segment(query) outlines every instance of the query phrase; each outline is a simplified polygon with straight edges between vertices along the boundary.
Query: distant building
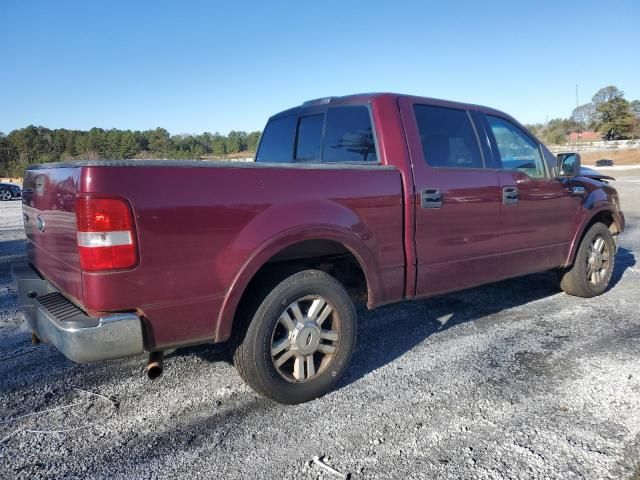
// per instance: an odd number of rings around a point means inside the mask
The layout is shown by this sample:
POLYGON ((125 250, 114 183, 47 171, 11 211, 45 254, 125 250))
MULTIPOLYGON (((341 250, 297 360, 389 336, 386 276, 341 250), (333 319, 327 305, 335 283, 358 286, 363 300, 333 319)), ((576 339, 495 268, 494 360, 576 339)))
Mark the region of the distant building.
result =
POLYGON ((602 139, 600 134, 595 131, 583 131, 579 132, 573 131, 568 134, 568 140, 571 144, 579 141, 584 142, 600 141, 602 139))

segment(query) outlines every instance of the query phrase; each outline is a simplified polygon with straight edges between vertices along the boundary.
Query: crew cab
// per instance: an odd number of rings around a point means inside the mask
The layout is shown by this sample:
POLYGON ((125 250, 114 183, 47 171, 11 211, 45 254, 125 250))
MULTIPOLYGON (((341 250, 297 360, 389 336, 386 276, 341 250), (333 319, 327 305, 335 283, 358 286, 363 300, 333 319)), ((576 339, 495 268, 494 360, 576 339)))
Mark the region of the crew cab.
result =
POLYGON ((601 177, 580 175, 580 155, 567 152, 556 157, 515 119, 495 109, 422 97, 380 93, 313 100, 269 118, 254 162, 182 161, 84 161, 29 166, 24 179, 23 204, 28 260, 11 266, 34 339, 52 343, 73 361, 85 362, 150 353, 149 376, 161 373, 162 352, 187 345, 229 341, 238 372, 256 392, 284 403, 300 403, 333 389, 348 365, 356 339, 356 302, 362 301, 371 309, 389 303, 433 296, 544 270, 557 270, 561 288, 569 294, 588 298, 605 292, 613 273, 617 236, 626 226, 616 190, 601 177), (189 185, 178 195, 167 195, 176 184, 189 185))

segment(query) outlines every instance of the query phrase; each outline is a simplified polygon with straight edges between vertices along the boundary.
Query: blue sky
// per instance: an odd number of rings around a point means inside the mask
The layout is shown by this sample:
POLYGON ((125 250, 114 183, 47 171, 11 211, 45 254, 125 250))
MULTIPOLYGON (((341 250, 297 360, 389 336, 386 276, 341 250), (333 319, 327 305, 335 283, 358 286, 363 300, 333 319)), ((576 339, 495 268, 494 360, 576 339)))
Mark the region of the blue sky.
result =
POLYGON ((32 124, 55 128, 105 128, 146 129, 161 126, 176 134, 261 129, 269 115, 312 98, 370 91, 393 91, 483 104, 507 111, 525 124, 559 116, 568 116, 575 105, 575 84, 579 85, 580 103, 587 102, 599 87, 613 84, 625 91, 627 99, 640 99, 640 1, 537 1, 428 2, 368 1, 223 2, 191 1, 35 1, 1 0, 0 5, 0 131, 6 132, 32 124))

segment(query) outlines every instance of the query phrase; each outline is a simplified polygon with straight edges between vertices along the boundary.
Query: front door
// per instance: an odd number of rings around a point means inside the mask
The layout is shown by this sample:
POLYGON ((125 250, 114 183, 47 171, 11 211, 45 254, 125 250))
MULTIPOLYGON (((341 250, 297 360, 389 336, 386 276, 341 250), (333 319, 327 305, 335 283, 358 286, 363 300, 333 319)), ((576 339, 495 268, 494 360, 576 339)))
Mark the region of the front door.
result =
POLYGON ((478 136, 467 110, 449 107, 446 103, 435 102, 427 104, 406 97, 400 99, 400 107, 407 137, 414 175, 415 247, 417 262, 416 296, 425 296, 469 287, 492 281, 500 277, 497 267, 500 191, 497 170, 486 168, 484 153, 478 142, 478 136))
POLYGON ((483 123, 487 131, 492 149, 496 156, 496 161, 502 167, 499 171, 500 186, 502 191, 502 203, 500 219, 500 249, 501 255, 500 266, 501 272, 505 277, 521 275, 560 266, 566 259, 570 244, 574 218, 580 207, 580 198, 571 196, 571 192, 567 185, 551 176, 551 170, 544 160, 540 144, 526 132, 511 121, 497 116, 485 115, 483 123))

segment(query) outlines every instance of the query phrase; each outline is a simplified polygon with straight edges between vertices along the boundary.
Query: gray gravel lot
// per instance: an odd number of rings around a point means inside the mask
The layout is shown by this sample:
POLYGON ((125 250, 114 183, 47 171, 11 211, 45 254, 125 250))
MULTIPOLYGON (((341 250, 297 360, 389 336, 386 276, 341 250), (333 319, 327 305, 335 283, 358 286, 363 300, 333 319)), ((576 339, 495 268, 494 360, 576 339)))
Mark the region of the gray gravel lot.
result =
POLYGON ((310 462, 314 455, 325 456, 326 463, 354 478, 640 478, 640 263, 640 169, 615 172, 628 225, 618 254, 613 288, 598 298, 586 300, 562 294, 552 273, 533 275, 446 296, 360 312, 360 335, 353 363, 339 389, 318 400, 298 406, 283 406, 260 398, 240 381, 221 346, 200 347, 176 351, 166 359, 164 377, 150 383, 143 374, 144 357, 85 365, 72 364, 51 346, 31 346, 8 274, 8 260, 23 256, 24 244, 19 201, 0 204, 0 478, 336 478, 310 462))

